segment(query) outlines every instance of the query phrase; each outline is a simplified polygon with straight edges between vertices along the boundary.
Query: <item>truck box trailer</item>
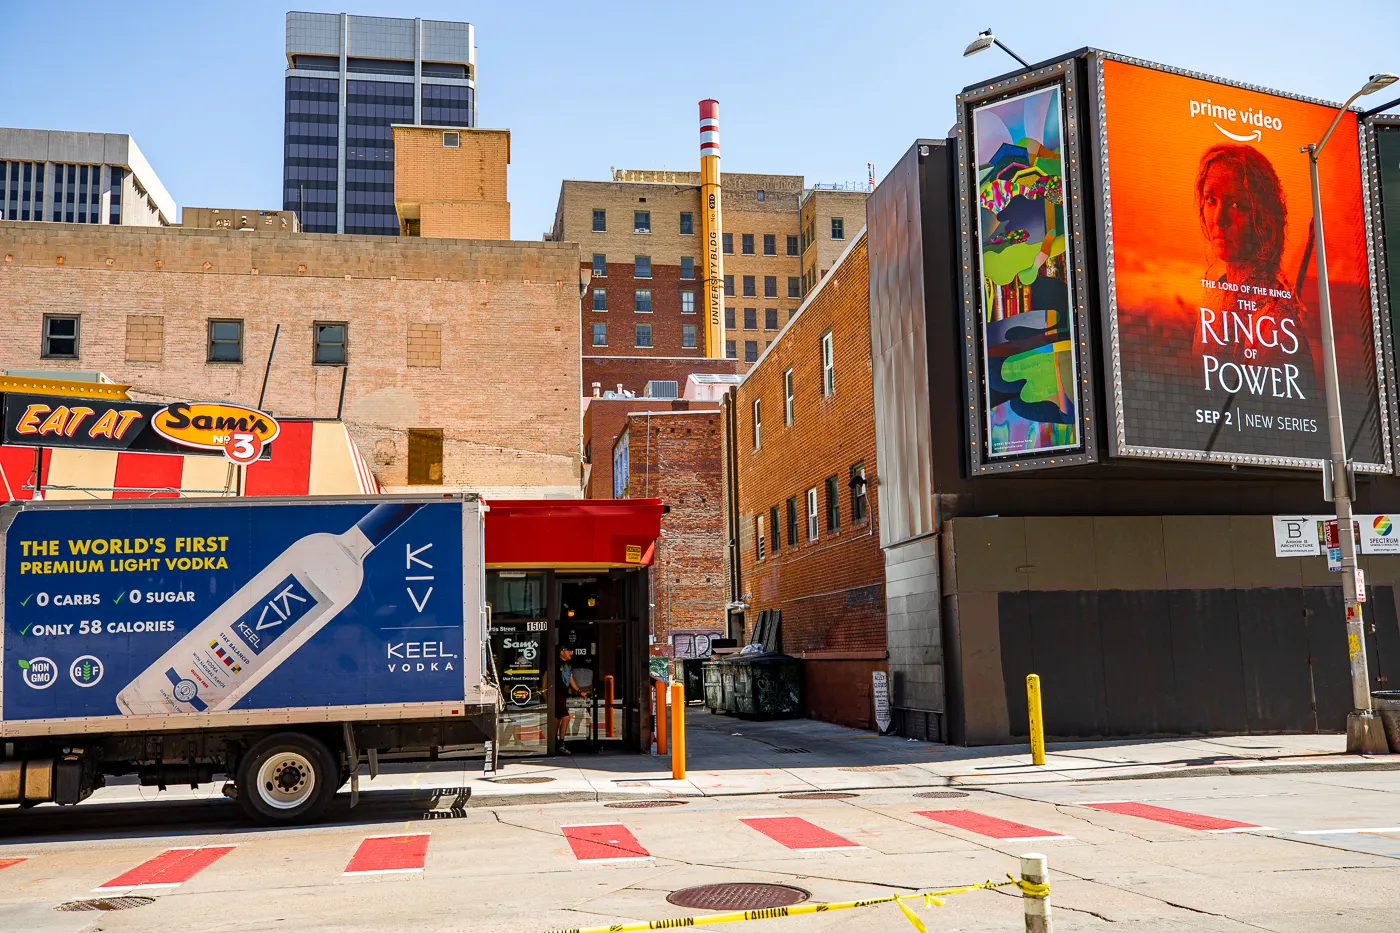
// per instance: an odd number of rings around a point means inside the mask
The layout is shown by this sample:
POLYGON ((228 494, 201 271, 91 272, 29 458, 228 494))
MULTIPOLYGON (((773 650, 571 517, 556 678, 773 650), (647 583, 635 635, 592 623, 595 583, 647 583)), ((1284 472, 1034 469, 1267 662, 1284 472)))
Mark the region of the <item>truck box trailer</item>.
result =
POLYGON ((482 503, 469 494, 428 497, 268 498, 16 503, 0 510, 0 804, 78 803, 111 776, 136 774, 145 786, 197 785, 227 774, 224 790, 258 823, 295 823, 312 819, 348 781, 355 801, 362 761, 375 773, 379 753, 430 759, 444 746, 480 744, 493 756, 498 700, 489 672, 482 503))

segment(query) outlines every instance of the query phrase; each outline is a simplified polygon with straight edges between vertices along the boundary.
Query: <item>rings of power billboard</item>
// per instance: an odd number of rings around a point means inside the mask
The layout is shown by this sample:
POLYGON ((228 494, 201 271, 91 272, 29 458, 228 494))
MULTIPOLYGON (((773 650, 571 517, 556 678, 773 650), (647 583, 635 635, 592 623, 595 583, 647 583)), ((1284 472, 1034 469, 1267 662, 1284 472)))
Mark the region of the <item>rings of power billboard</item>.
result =
MULTIPOLYGON (((959 122, 966 148, 961 186, 970 209, 964 219, 967 345, 978 349, 969 362, 974 471, 1030 467, 1097 459, 1093 411, 1102 392, 1112 456, 1314 468, 1329 456, 1310 165, 1305 147, 1322 139, 1338 107, 1094 51, 963 95, 959 122)), ((1318 165, 1346 447, 1361 471, 1392 471, 1385 361, 1372 242, 1368 192, 1389 183, 1389 201, 1400 199, 1399 127, 1362 127, 1355 111, 1344 114, 1318 165)))

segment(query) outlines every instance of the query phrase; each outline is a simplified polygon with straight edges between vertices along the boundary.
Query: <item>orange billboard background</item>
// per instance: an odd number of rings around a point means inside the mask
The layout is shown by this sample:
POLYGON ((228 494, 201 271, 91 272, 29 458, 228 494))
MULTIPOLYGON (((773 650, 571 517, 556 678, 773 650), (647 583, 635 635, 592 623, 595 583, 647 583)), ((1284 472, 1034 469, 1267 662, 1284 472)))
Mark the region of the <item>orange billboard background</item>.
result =
MULTIPOLYGON (((1315 258, 1310 248, 1312 209, 1308 155, 1300 149, 1321 139, 1336 112, 1335 108, 1106 58, 1103 68, 1102 116, 1106 131, 1114 277, 1120 344, 1126 446, 1206 452, 1256 461, 1325 458, 1327 448, 1315 258), (1226 288, 1242 266, 1226 264, 1219 226, 1209 230, 1199 189, 1205 166, 1220 145, 1257 171, 1239 185, 1247 216, 1260 188, 1258 157, 1238 150, 1252 149, 1273 167, 1285 212, 1276 267, 1279 297, 1238 306, 1261 320, 1268 316, 1266 340, 1281 341, 1275 328, 1286 317, 1299 332, 1293 356, 1260 348, 1250 317, 1240 318, 1242 337, 1222 329, 1226 288), (1252 384, 1227 364, 1256 366, 1252 384)), ((1319 161, 1324 230, 1348 444, 1354 457, 1369 463, 1383 462, 1357 120, 1352 112, 1343 117, 1319 161)))

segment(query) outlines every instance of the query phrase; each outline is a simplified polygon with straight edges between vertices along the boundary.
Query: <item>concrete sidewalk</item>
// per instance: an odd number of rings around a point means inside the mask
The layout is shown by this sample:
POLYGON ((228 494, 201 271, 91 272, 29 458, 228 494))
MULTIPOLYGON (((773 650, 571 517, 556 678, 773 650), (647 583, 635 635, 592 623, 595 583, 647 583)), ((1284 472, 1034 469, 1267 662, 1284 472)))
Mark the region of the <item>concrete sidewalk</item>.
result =
MULTIPOLYGON (((464 776, 471 791, 470 807, 666 796, 713 796, 902 788, 974 786, 1312 771, 1400 770, 1400 755, 1371 757, 1344 754, 1344 735, 1283 735, 1049 743, 1046 766, 1033 767, 1026 745, 966 748, 881 736, 813 720, 748 721, 693 708, 687 714, 688 769, 685 781, 672 781, 669 758, 643 755, 581 754, 545 759, 504 760, 499 775, 486 779, 474 768, 464 776)), ((407 775, 383 774, 366 788, 392 788, 407 775)))

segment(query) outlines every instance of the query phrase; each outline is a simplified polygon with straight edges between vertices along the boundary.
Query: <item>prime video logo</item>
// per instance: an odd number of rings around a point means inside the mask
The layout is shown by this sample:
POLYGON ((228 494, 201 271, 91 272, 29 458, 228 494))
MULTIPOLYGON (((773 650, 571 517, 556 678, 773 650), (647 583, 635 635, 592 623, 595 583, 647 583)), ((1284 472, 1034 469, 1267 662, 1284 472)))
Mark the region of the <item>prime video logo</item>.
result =
POLYGON ((1212 120, 1214 126, 1225 136, 1238 142, 1255 141, 1262 139, 1261 128, 1282 130, 1282 123, 1279 118, 1268 115, 1262 110, 1247 109, 1243 110, 1214 103, 1208 98, 1203 101, 1193 100, 1189 101, 1190 117, 1204 116, 1212 120), (1254 128, 1251 133, 1243 134, 1232 132, 1221 125, 1220 120, 1244 129, 1254 128))

